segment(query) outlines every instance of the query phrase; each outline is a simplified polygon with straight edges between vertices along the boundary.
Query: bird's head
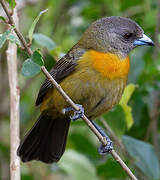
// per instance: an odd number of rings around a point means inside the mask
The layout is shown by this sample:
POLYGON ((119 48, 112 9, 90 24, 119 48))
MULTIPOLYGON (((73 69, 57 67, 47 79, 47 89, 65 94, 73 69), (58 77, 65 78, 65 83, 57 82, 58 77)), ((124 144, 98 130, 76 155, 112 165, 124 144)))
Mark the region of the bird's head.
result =
POLYGON ((111 16, 113 17, 106 17, 98 20, 91 24, 90 26, 84 33, 78 44, 79 46, 87 49, 91 49, 102 52, 107 53, 107 52, 116 54, 123 58, 127 56, 130 51, 134 48, 138 46, 145 45, 153 46, 154 44, 152 40, 147 36, 144 33, 143 29, 136 23, 132 20, 128 18, 126 18, 115 16, 111 16))

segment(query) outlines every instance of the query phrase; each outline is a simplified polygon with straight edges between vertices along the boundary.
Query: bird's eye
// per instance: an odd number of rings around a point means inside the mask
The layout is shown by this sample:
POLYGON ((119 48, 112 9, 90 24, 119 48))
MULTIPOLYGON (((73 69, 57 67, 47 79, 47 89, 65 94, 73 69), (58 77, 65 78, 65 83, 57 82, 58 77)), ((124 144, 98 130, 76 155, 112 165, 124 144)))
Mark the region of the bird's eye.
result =
POLYGON ((128 38, 132 37, 132 33, 125 33, 123 37, 126 39, 130 39, 128 38))

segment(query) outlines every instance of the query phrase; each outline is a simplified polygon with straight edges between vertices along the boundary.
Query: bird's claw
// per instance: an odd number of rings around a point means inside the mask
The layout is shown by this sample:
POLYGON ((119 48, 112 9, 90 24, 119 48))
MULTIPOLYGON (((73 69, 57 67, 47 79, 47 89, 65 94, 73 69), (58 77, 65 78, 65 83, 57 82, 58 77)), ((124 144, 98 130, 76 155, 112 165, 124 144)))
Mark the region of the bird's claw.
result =
POLYGON ((70 111, 74 111, 74 112, 73 116, 70 116, 70 119, 74 121, 76 121, 78 119, 82 118, 82 117, 84 113, 84 109, 82 105, 78 104, 76 104, 79 108, 79 110, 77 111, 73 109, 75 108, 71 107, 68 107, 63 109, 62 111, 64 114, 70 111))
POLYGON ((106 134, 95 122, 91 121, 91 122, 101 135, 106 139, 107 143, 108 144, 104 146, 103 144, 99 147, 98 151, 100 155, 105 155, 109 153, 113 150, 113 144, 111 140, 110 139, 106 134))
POLYGON ((113 144, 111 140, 110 140, 108 136, 105 136, 107 143, 107 144, 105 147, 102 143, 98 149, 99 154, 101 155, 105 155, 109 153, 113 150, 113 144))

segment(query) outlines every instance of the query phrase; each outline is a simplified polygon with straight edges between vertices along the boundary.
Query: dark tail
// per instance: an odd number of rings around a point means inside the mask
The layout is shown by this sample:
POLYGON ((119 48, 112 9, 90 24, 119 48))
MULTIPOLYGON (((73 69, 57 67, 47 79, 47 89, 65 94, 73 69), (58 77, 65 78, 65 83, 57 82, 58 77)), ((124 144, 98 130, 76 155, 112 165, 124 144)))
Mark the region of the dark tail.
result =
POLYGON ((41 114, 41 115, 38 120, 32 128, 26 135, 24 139, 21 143, 17 151, 18 157, 19 155, 21 159, 24 163, 25 162, 33 160, 39 160, 43 162, 48 163, 56 162, 60 159, 63 154, 65 149, 68 131, 70 123, 70 119, 69 118, 61 119, 55 119, 45 115, 41 114))

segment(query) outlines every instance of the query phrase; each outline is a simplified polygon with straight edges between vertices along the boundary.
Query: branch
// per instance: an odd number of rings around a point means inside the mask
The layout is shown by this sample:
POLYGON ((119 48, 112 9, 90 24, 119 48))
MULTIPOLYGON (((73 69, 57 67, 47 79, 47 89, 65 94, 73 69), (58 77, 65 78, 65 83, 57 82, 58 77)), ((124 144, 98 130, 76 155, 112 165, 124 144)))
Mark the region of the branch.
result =
MULTIPOLYGON (((7 56, 8 70, 8 75, 10 91, 10 144, 11 148, 10 155, 10 174, 11 180, 20 180, 20 160, 16 153, 20 142, 19 137, 19 105, 20 95, 18 83, 17 63, 17 48, 16 44, 9 42, 8 48, 6 52, 7 56)), ((18 26, 18 20, 16 8, 14 10, 13 17, 15 20, 16 25, 18 26)))
MULTIPOLYGON (((79 108, 70 98, 63 90, 61 87, 53 78, 44 66, 42 66, 41 69, 44 74, 52 84, 58 91, 63 97, 75 110, 79 110, 79 108)), ((10 25, 14 25, 14 30, 18 37, 25 49, 29 56, 31 56, 33 52, 32 51, 27 45, 27 44, 24 38, 17 28, 16 27, 12 17, 11 16, 7 7, 4 2, 4 0, 0 0, 0 2, 2 6, 8 17, 10 25)), ((128 175, 132 180, 137 180, 137 179, 127 166, 122 160, 117 153, 113 150, 110 153, 116 161, 120 164, 123 169, 128 175)), ((102 144, 105 145, 107 144, 105 137, 102 136, 98 131, 92 124, 88 118, 84 115, 83 114, 82 118, 84 121, 95 135, 96 135, 102 144)))
POLYGON ((17 29, 14 21, 12 16, 12 12, 9 11, 7 6, 4 1, 5 0, 1 0, 0 2, 2 6, 2 7, 4 10, 8 18, 9 22, 8 23, 15 28, 14 29, 14 30, 20 41, 23 46, 30 57, 32 54, 32 50, 29 48, 27 43, 20 31, 17 29))

